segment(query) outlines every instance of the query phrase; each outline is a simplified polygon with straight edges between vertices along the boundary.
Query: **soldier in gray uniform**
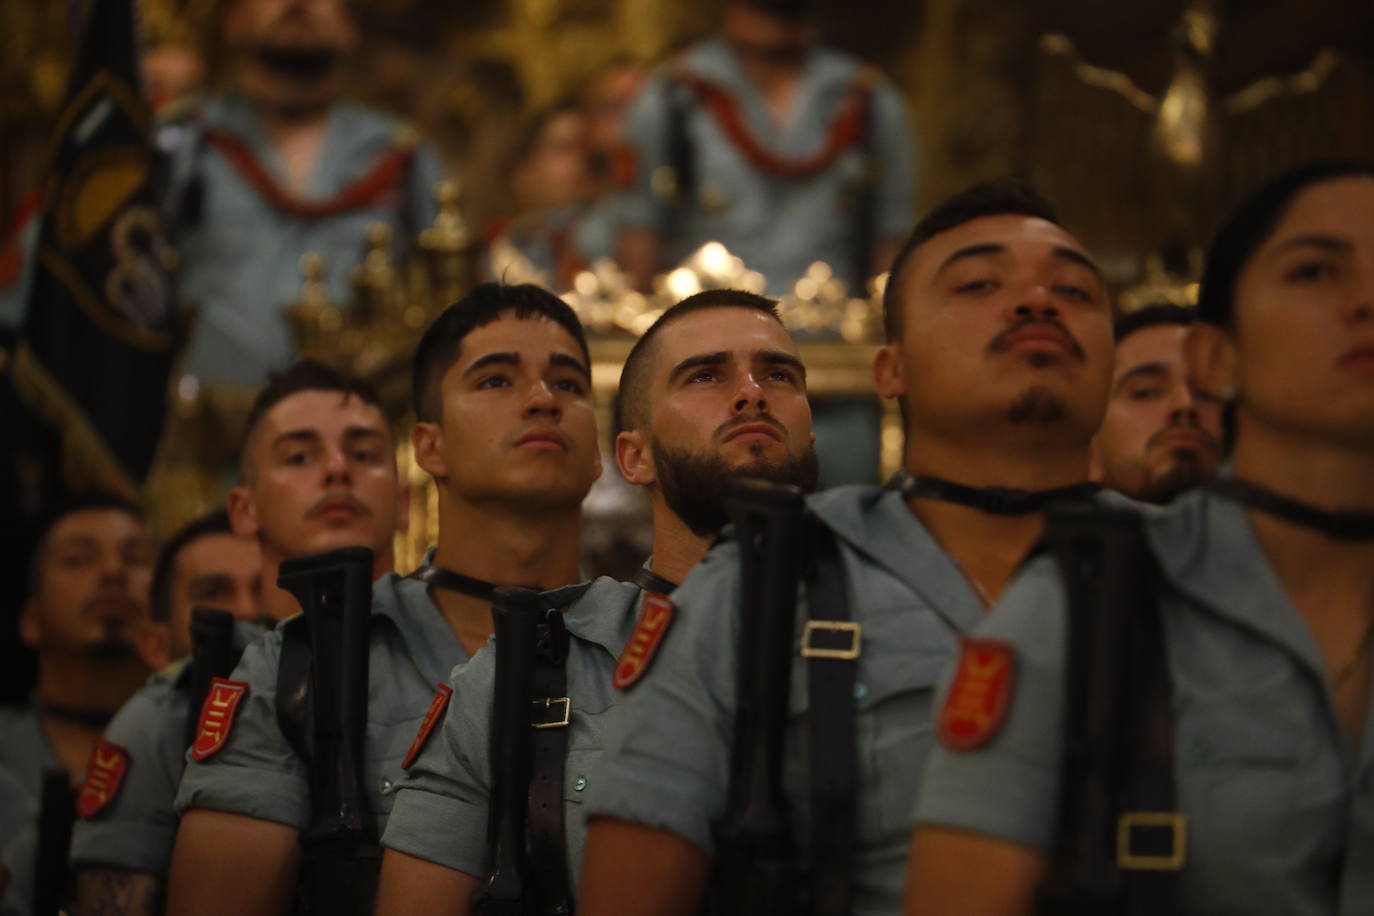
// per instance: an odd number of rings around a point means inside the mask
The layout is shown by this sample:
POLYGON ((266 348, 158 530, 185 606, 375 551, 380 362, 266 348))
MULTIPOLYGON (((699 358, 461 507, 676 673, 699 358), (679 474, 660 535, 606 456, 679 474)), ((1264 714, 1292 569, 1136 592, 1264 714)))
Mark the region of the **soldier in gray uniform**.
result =
POLYGON ((313 251, 323 256, 329 293, 336 302, 347 300, 349 275, 366 254, 368 229, 377 222, 391 226, 398 254, 434 218, 433 190, 441 174, 433 151, 397 120, 339 100, 346 65, 357 43, 357 27, 343 2, 273 4, 267 0, 236 0, 225 16, 225 39, 235 58, 237 80, 233 92, 189 101, 168 115, 158 140, 170 152, 169 227, 180 254, 180 292, 198 308, 185 360, 185 370, 205 381, 256 387, 290 363, 296 352, 284 309, 301 293, 301 256, 313 251))
MULTIPOLYGON (((805 369, 770 300, 735 290, 716 290, 692 296, 667 311, 637 342, 622 369, 617 415, 616 459, 625 479, 648 490, 653 508, 655 555, 635 581, 647 592, 639 628, 652 627, 665 596, 702 556, 724 521, 724 488, 731 477, 754 476, 814 489, 816 468, 805 385, 805 369)), ((472 890, 491 869, 487 832, 493 784, 488 747, 492 726, 495 653, 488 649, 455 670, 448 686, 463 702, 449 707, 440 732, 409 765, 383 842, 389 848, 381 907, 387 912, 467 913, 472 890)), ((626 645, 638 603, 584 610, 585 598, 564 615, 573 640, 568 663, 569 692, 573 699, 563 789, 566 867, 575 888, 585 831, 583 796, 617 721, 619 690, 637 676, 639 655, 626 645)), ((541 874, 564 863, 534 862, 541 874)))
MULTIPOLYGON (((1148 812, 1169 828, 1147 856, 1137 851, 1139 813, 1111 809, 1126 842, 1113 851, 1130 903, 1167 880, 1174 896, 1155 911, 1188 914, 1368 914, 1374 906, 1374 710, 1370 701, 1374 612, 1374 168, 1324 161, 1279 176, 1240 205, 1210 249, 1188 357, 1202 388, 1231 395, 1238 429, 1230 466, 1214 484, 1145 517, 1144 532, 1155 576, 1172 753, 1161 758, 1175 785, 1174 809, 1148 812)), ((1014 658, 1014 675, 1005 683, 1006 716, 973 747, 935 750, 922 780, 907 900, 908 914, 1030 913, 1058 842, 1066 700, 1064 683, 1067 595, 1060 574, 1046 557, 1027 567, 978 635, 1014 658)))
MULTIPOLYGON (((368 546, 374 553, 373 576, 385 576, 393 567, 393 537, 404 522, 408 496, 398 477, 391 428, 371 387, 319 364, 304 360, 276 377, 260 392, 249 414, 240 455, 241 482, 229 493, 228 510, 235 532, 257 539, 261 550, 262 610, 274 620, 300 614, 296 598, 275 586, 282 561, 351 546, 368 546)), ((175 802, 180 842, 194 857, 196 841, 210 833, 218 838, 235 892, 226 896, 250 911, 254 906, 240 885, 234 854, 240 841, 263 857, 261 874, 273 880, 253 887, 260 892, 290 895, 296 860, 295 835, 309 813, 309 800, 300 759, 291 751, 278 725, 275 708, 276 665, 283 638, 279 628, 246 650, 231 679, 247 684, 247 695, 219 751, 189 762, 175 802)), ((371 749, 378 759, 386 754, 389 736, 401 732, 409 712, 404 688, 425 696, 432 673, 447 670, 447 652, 461 650, 414 583, 393 577, 383 578, 375 589, 372 640, 372 676, 403 691, 374 706, 379 746, 371 749)), ((195 881, 213 888, 220 872, 208 865, 195 881)), ((175 904, 175 875, 168 874, 170 900, 175 904)), ((375 793, 381 775, 370 773, 375 793)), ((206 853, 217 867, 219 855, 206 853)))
POLYGON ((192 606, 203 605, 230 611, 240 621, 236 650, 261 633, 261 553, 256 539, 234 534, 226 511, 218 510, 189 523, 164 546, 154 572, 150 602, 153 620, 138 641, 145 660, 159 671, 121 709, 104 733, 105 748, 120 777, 107 791, 105 771, 87 779, 91 795, 74 828, 70 858, 77 877, 78 909, 133 914, 156 912, 178 823, 172 806, 184 764, 190 716, 198 713, 200 698, 191 698, 190 623, 192 606))
MULTIPOLYGON (((931 696, 961 634, 973 628, 1039 534, 1047 500, 1084 494, 1090 439, 1102 416, 1111 366, 1110 313, 1105 287, 1091 259, 1030 190, 1007 182, 973 188, 944 203, 919 224, 895 265, 886 303, 888 343, 876 358, 878 393, 900 399, 909 435, 900 487, 845 487, 811 498, 810 510, 836 544, 846 578, 857 670, 853 687, 856 797, 852 849, 828 845, 841 824, 809 824, 805 759, 809 708, 796 680, 807 663, 794 655, 783 786, 798 850, 797 884, 804 886, 808 846, 814 854, 809 873, 852 874, 852 890, 834 912, 892 913, 899 904, 914 787, 905 774, 918 772, 931 743, 931 696)), ((621 740, 607 751, 585 802, 590 823, 582 872, 582 914, 694 914, 701 903, 716 846, 712 828, 726 810, 738 669, 755 661, 739 657, 740 571, 735 545, 728 542, 710 553, 672 597, 678 610, 649 670, 624 703, 621 740)))
MULTIPOLYGON (((439 481, 440 540, 430 562, 412 578, 387 577, 374 585, 365 768, 369 807, 379 836, 390 814, 401 763, 425 716, 437 684, 485 643, 491 630, 490 601, 448 588, 453 578, 527 584, 549 590, 549 600, 568 603, 582 588, 558 592, 579 580, 576 535, 581 499, 600 470, 590 392, 590 364, 579 322, 565 303, 535 287, 483 284, 436 319, 417 350, 415 397, 419 422, 413 435, 418 462, 439 481)), ((254 912, 286 905, 299 859, 297 836, 311 815, 303 767, 278 725, 274 700, 282 638, 271 634, 248 651, 233 678, 248 687, 220 752, 189 764, 176 804, 184 812, 173 863, 169 900, 171 910, 254 912), (263 881, 245 895, 240 876, 249 871, 263 881)), ((610 582, 587 593, 600 602, 610 582)))
POLYGON ((636 182, 622 203, 621 260, 634 282, 645 288, 652 274, 672 266, 705 242, 718 241, 766 277, 770 294, 786 294, 814 260, 827 262, 853 293, 862 295, 867 278, 886 269, 912 222, 915 150, 902 96, 883 77, 851 56, 817 44, 811 3, 804 0, 730 0, 723 11, 720 34, 684 51, 651 77, 627 115, 624 131, 635 162, 636 182))
POLYGON ((145 680, 149 672, 134 646, 134 634, 145 622, 154 551, 136 507, 121 498, 100 494, 76 496, 53 511, 39 538, 32 567, 30 594, 20 613, 20 638, 38 657, 38 681, 31 704, 25 708, 0 711, 0 765, 37 799, 44 767, 62 767, 78 782, 95 741, 113 713, 145 680))

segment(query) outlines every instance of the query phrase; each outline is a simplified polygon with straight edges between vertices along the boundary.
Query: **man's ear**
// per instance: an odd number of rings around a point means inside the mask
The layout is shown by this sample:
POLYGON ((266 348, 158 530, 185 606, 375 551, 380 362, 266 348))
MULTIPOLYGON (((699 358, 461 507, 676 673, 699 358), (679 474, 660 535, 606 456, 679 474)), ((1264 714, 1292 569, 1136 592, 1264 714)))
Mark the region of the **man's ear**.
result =
POLYGON ((1237 383, 1236 362, 1237 349, 1231 333, 1214 325, 1195 321, 1190 326, 1184 341, 1183 351, 1190 377, 1197 388, 1223 400, 1229 400, 1234 397, 1237 383))
POLYGON ((637 486, 648 486, 657 482, 657 476, 654 464, 652 448, 645 435, 639 431, 622 431, 617 436, 614 444, 616 464, 622 476, 627 482, 637 486))
POLYGON ((412 449, 417 465, 439 482, 449 475, 442 453, 443 431, 438 423, 422 421, 416 423, 411 432, 412 449))
POLYGON ((245 537, 255 537, 260 533, 255 503, 247 486, 240 484, 232 488, 227 496, 226 507, 233 533, 245 537))
POLYGON ((898 398, 906 393, 900 358, 900 343, 888 343, 878 349, 874 358, 873 370, 875 389, 880 396, 886 399, 898 398))
POLYGON ((159 671, 167 666, 172 660, 170 627, 165 622, 146 621, 134 631, 134 645, 141 659, 152 671, 159 671))

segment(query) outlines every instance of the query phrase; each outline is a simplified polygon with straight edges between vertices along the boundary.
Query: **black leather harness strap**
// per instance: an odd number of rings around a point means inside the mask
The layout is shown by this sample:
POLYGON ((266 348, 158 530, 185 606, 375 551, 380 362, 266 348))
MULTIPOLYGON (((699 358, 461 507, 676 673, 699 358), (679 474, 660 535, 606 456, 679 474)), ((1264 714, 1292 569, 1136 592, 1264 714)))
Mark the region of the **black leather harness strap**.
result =
POLYGON ((806 660, 808 681, 811 832, 810 847, 811 913, 815 916, 845 916, 849 915, 856 829, 857 755, 855 696, 857 660, 861 652, 862 626, 851 619, 845 574, 834 534, 813 518, 811 565, 805 581, 808 615, 801 639, 801 654, 806 660))
POLYGON ((1044 490, 1032 491, 1000 487, 973 487, 930 476, 917 476, 903 470, 893 477, 888 487, 898 490, 905 498, 922 497, 969 506, 991 514, 1013 516, 1040 513, 1057 504, 1083 502, 1101 489, 1091 482, 1044 490))
POLYGON ((560 609, 546 609, 538 627, 531 701, 531 762, 528 804, 528 850, 537 875, 539 904, 538 911, 545 916, 566 916, 574 911, 567 866, 563 791, 571 708, 567 687, 566 662, 570 641, 560 609))
POLYGON ((407 577, 423 582, 428 585, 490 601, 497 586, 490 582, 432 565, 423 565, 407 577))
POLYGON ((1356 541, 1374 540, 1374 513, 1344 510, 1328 510, 1284 496, 1252 483, 1233 477, 1223 477, 1210 482, 1209 488, 1219 494, 1254 509, 1321 532, 1337 540, 1356 541))
POLYGON ((677 588, 678 584, 659 575, 645 567, 641 567, 633 574, 632 581, 644 591, 666 596, 670 594, 677 588))

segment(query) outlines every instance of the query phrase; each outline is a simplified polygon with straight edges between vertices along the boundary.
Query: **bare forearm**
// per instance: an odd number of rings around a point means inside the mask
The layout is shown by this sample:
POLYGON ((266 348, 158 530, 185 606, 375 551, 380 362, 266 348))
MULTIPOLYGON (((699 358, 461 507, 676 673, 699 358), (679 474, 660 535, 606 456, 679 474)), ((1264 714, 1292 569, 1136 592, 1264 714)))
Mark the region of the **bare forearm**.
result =
POLYGON ((256 916, 286 916, 292 909, 300 858, 297 830, 290 827, 240 815, 197 809, 186 813, 180 824, 168 881, 167 912, 173 916, 237 916, 250 913, 256 916))
POLYGON ((1047 867, 1045 858, 1032 850, 1000 840, 964 831, 938 827, 921 827, 915 831, 910 851, 905 903, 905 916, 1032 916, 1036 893, 1047 867))
POLYGON ((580 916, 692 916, 700 911, 711 861, 706 853, 674 834, 612 819, 597 819, 589 826, 582 868, 579 910, 580 916))
POLYGON ((150 873, 110 868, 83 868, 77 874, 75 916, 156 916, 160 911, 161 879, 150 873))
POLYGON ((476 877, 389 849, 384 853, 376 910, 377 915, 424 913, 430 916, 469 916, 472 911, 472 895, 480 883, 476 877))

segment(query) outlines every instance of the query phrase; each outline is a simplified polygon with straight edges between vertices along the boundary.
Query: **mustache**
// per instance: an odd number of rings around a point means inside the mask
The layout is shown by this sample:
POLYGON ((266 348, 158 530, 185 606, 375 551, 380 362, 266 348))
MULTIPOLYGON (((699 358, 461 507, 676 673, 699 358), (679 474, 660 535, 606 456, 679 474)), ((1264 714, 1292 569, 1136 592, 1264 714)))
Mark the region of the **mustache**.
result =
POLYGON ((1156 446, 1158 442, 1173 432, 1184 430, 1195 432, 1199 434, 1212 452, 1219 453, 1221 449, 1220 441, 1216 437, 1206 430, 1192 418, 1186 417, 1180 420, 1171 422, 1157 431, 1148 438, 1146 445, 1147 450, 1156 446))
POLYGON ((1026 327, 1036 325, 1042 325, 1053 327, 1065 337, 1072 355, 1081 362, 1086 361, 1086 355, 1081 345, 1064 324, 1056 318, 1025 318, 1000 332, 989 341, 986 351, 990 356, 1002 353, 1010 348, 1013 336, 1026 327))
POLYGON ((787 430, 779 421, 764 412, 751 415, 744 415, 733 418, 717 427, 713 435, 716 440, 720 440, 729 435, 731 431, 741 426, 751 424, 762 423, 773 427, 784 441, 788 438, 787 430))
POLYGON ((368 517, 373 513, 366 505, 348 493, 333 493, 325 496, 318 501, 307 511, 306 518, 313 518, 322 513, 326 508, 341 502, 345 503, 360 514, 368 517))

